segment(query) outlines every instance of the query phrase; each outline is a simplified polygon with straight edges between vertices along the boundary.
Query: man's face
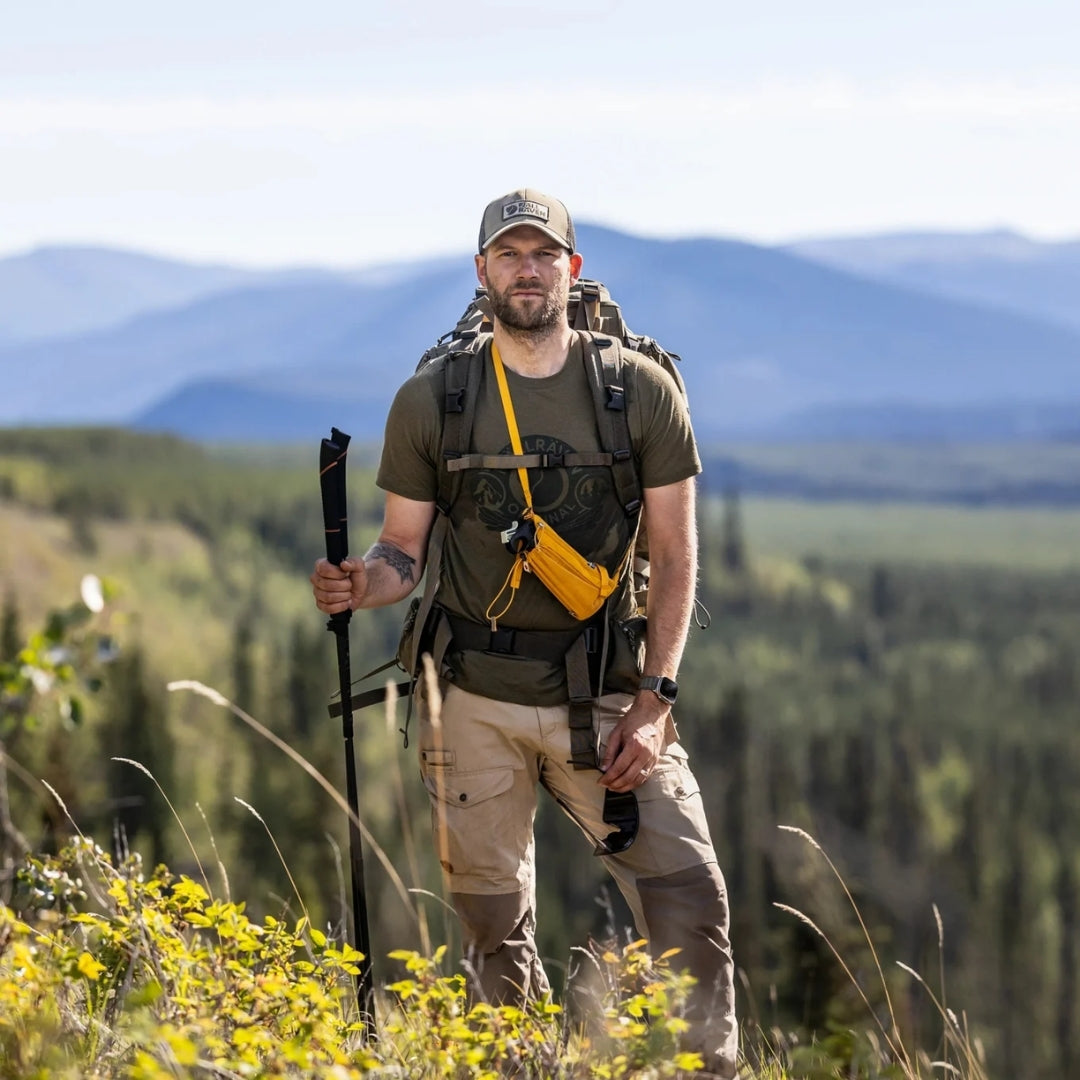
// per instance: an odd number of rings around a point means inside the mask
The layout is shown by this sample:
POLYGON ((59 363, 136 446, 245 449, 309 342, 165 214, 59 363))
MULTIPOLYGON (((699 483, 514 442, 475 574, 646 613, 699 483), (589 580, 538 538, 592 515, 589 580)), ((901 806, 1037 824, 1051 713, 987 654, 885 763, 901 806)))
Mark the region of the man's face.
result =
POLYGON ((542 231, 532 226, 522 225, 501 235, 476 258, 478 278, 487 291, 495 317, 506 327, 523 333, 545 335, 564 321, 570 285, 579 275, 582 261, 580 255, 572 254, 542 231))

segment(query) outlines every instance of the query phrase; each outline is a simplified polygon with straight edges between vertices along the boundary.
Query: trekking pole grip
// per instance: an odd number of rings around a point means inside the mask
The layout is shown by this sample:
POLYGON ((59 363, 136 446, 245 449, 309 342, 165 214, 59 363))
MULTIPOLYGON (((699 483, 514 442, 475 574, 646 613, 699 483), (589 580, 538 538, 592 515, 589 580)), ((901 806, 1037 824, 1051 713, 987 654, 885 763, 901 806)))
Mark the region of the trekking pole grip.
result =
MULTIPOLYGON (((348 537, 346 483, 346 459, 350 436, 332 426, 330 439, 322 439, 320 451, 320 482, 325 535, 326 556, 331 565, 339 566, 348 556, 348 537)), ((331 627, 347 624, 351 616, 351 609, 330 616, 331 627)))

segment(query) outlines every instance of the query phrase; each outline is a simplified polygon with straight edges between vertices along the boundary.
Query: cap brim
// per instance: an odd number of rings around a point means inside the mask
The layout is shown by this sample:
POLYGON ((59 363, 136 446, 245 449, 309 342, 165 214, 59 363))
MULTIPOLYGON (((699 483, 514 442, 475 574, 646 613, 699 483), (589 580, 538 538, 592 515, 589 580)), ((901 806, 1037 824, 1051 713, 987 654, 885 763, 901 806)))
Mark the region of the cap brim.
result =
POLYGON ((568 245, 565 238, 548 226, 535 220, 518 220, 507 223, 494 232, 486 241, 481 251, 483 251, 502 235, 516 228, 527 227, 536 228, 550 237, 562 248, 573 253, 573 249, 568 245))

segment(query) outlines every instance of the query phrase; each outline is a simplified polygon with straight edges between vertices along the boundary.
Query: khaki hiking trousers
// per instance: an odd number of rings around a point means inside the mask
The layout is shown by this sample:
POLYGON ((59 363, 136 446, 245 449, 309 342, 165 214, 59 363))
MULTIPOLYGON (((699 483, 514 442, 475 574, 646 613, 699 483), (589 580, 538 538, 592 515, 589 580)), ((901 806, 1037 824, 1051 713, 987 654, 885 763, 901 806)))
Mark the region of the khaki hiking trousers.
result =
MULTIPOLYGON (((548 992, 548 981, 535 947, 535 851, 533 831, 538 785, 545 787, 591 841, 583 856, 612 829, 602 819, 605 788, 597 783, 598 771, 572 768, 568 706, 527 706, 488 699, 449 685, 436 722, 425 707, 420 709, 419 753, 422 777, 430 795, 435 846, 462 929, 466 956, 477 973, 480 993, 491 1002, 516 1002, 548 992)), ((602 857, 631 910, 638 934, 647 939, 654 955, 679 947, 673 966, 688 968, 698 981, 686 1018, 691 1024, 684 1046, 704 1053, 707 1068, 722 1076, 734 1076, 737 1043, 726 887, 714 853, 698 787, 680 743, 670 743, 647 782, 636 790, 640 814, 638 837, 626 852, 602 857)), ((634 698, 626 693, 604 695, 593 710, 601 747, 634 698)))

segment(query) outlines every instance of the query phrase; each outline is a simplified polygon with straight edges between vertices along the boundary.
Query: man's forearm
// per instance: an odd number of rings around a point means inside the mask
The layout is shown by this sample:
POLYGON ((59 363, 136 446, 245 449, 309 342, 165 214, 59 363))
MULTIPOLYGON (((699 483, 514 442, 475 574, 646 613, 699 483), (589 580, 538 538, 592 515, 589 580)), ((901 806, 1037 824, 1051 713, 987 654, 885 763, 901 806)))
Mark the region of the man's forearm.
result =
POLYGON ((690 479, 669 487, 646 491, 646 526, 649 532, 650 558, 650 583, 647 595, 648 630, 644 675, 676 678, 686 641, 696 586, 698 555, 694 481, 690 479))
POLYGON ((678 559, 651 561, 647 606, 648 626, 644 674, 676 677, 686 642, 696 583, 697 565, 695 536, 690 535, 687 546, 678 559))
POLYGON ((360 607, 373 608, 393 604, 409 595, 420 579, 423 569, 418 560, 396 545, 380 539, 365 553, 364 562, 366 569, 367 587, 360 607))

